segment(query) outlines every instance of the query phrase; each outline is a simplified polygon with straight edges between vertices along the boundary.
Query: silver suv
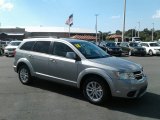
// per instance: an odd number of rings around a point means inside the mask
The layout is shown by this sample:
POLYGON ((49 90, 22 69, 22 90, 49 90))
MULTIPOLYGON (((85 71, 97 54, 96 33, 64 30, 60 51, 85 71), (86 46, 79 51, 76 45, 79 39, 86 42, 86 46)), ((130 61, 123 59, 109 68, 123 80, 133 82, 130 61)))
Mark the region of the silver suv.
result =
POLYGON ((43 79, 49 80, 73 86, 81 89, 85 97, 92 103, 96 104, 100 104, 106 102, 112 96, 128 98, 136 98, 142 96, 146 92, 147 86, 147 77, 144 75, 142 66, 138 64, 116 57, 112 57, 100 48, 93 44, 89 42, 80 40, 70 39, 41 38, 34 38, 30 39, 25 39, 16 50, 14 65, 14 70, 18 73, 20 81, 24 84, 31 84, 34 76, 43 79))

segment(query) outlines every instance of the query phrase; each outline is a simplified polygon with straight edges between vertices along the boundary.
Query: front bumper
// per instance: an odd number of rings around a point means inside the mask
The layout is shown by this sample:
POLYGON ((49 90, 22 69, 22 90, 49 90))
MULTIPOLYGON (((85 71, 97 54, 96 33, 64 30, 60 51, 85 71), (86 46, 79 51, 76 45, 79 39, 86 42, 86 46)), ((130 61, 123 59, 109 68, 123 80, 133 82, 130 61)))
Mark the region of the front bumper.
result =
POLYGON ((13 66, 14 71, 17 72, 17 67, 15 66, 13 66))
POLYGON ((5 56, 14 56, 14 51, 11 51, 5 50, 4 53, 5 56))
POLYGON ((133 51, 132 54, 135 55, 146 55, 146 51, 133 51))
POLYGON ((156 51, 155 53, 156 55, 160 55, 160 51, 156 51))
POLYGON ((117 85, 116 83, 116 88, 114 92, 113 94, 112 92, 112 96, 116 97, 131 98, 135 98, 143 96, 146 92, 148 84, 147 79, 146 75, 145 77, 144 75, 143 78, 139 80, 118 80, 117 85))

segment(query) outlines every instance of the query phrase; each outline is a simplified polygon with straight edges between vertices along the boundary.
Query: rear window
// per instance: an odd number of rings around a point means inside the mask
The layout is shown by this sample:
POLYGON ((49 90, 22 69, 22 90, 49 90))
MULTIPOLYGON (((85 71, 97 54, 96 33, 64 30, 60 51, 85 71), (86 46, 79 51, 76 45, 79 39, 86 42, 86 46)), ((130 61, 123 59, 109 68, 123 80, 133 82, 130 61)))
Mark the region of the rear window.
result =
POLYGON ((28 41, 30 42, 25 42, 21 47, 20 49, 25 50, 31 51, 33 46, 35 43, 35 41, 28 41))
POLYGON ((150 43, 151 48, 152 47, 156 47, 160 45, 157 43, 150 43))

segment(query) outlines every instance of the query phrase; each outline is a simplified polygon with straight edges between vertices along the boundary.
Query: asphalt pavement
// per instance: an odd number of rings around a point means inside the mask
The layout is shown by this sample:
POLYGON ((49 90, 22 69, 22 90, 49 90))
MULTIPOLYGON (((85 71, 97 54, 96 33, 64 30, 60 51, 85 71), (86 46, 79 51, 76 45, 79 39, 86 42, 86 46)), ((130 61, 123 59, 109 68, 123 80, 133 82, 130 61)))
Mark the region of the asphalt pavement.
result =
POLYGON ((144 71, 147 75, 149 84, 146 94, 141 98, 137 100, 132 100, 116 98, 113 98, 112 101, 107 104, 102 106, 94 105, 85 100, 78 89, 67 86, 62 85, 42 80, 35 80, 34 84, 31 86, 22 85, 19 80, 17 73, 15 73, 12 66, 14 59, 13 57, 4 57, 0 56, 0 120, 159 120, 160 118, 160 57, 156 56, 152 57, 121 57, 124 59, 128 59, 143 65, 144 71))

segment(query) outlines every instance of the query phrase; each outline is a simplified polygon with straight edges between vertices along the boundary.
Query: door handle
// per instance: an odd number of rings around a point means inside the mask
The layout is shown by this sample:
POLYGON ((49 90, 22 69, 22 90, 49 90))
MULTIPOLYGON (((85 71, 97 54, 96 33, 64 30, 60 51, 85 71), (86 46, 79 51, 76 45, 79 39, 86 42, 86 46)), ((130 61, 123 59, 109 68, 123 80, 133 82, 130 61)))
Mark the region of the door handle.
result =
POLYGON ((29 55, 27 56, 31 58, 32 56, 33 55, 29 55))
POLYGON ((53 62, 56 62, 56 60, 51 58, 49 60, 53 62))

